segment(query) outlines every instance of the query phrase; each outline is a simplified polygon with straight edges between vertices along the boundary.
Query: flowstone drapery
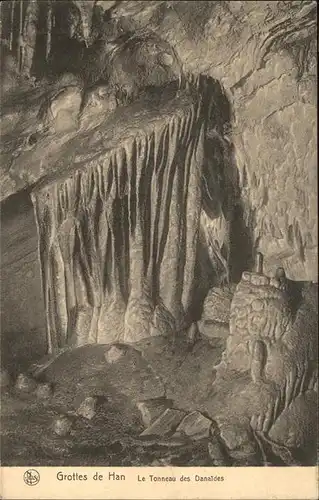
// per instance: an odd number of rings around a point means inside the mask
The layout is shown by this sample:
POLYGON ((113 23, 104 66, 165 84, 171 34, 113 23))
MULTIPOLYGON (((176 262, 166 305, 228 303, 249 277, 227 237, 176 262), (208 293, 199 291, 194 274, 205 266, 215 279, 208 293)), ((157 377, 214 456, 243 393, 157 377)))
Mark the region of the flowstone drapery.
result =
MULTIPOLYGON (((82 163, 80 167, 76 163, 51 181, 38 187, 32 195, 39 232, 39 248, 47 322, 49 351, 69 344, 106 343, 115 341, 134 342, 153 335, 172 335, 182 327, 192 300, 197 242, 201 205, 201 169, 203 162, 203 149, 205 121, 201 103, 191 98, 188 105, 179 110, 177 105, 164 116, 155 117, 147 126, 147 131, 138 131, 110 150, 106 142, 95 160, 82 163)), ((153 118, 143 109, 143 123, 153 118)), ((132 123, 140 118, 133 112, 132 123)))

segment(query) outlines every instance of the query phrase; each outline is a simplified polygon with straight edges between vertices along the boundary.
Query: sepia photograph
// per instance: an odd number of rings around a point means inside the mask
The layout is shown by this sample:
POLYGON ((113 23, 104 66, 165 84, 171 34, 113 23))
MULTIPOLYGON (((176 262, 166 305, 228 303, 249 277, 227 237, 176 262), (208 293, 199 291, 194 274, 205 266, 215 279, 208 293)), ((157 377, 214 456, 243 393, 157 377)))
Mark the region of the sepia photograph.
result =
POLYGON ((76 467, 110 467, 108 481, 122 481, 125 467, 150 467, 147 477, 150 484, 168 481, 174 467, 196 467, 192 482, 223 482, 219 467, 316 467, 318 463, 318 242, 317 175, 317 1, 143 1, 13 0, 0 2, 1 62, 0 102, 1 270, 1 466, 22 468, 26 485, 38 480, 38 467, 59 467, 56 482, 80 481, 76 467))

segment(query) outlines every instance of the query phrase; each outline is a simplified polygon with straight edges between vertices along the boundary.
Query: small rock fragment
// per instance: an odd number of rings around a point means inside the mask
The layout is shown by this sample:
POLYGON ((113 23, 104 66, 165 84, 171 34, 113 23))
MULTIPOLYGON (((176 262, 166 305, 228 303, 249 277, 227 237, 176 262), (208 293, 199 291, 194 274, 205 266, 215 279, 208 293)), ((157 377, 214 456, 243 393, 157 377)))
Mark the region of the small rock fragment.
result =
POLYGON ((25 374, 21 373, 17 378, 15 385, 15 389, 21 392, 28 393, 32 392, 36 389, 37 385, 37 382, 32 378, 25 374))
POLYGON ((38 399, 47 399, 51 397, 53 392, 51 384, 47 383, 40 383, 37 388, 36 393, 38 399))
POLYGON ((115 363, 126 354, 126 350, 119 346, 113 345, 111 348, 106 351, 104 356, 105 356, 106 361, 111 364, 115 363))
POLYGON ((166 409, 172 407, 173 401, 169 399, 161 398, 156 399, 152 399, 144 401, 137 403, 137 407, 141 413, 142 418, 143 422, 146 427, 150 426, 166 409))
POLYGON ((184 411, 171 408, 168 408, 146 429, 141 433, 141 436, 155 435, 160 436, 167 436, 173 433, 185 415, 184 411))
POLYGON ((162 457, 164 458, 154 459, 150 465, 151 466, 156 467, 171 466, 172 464, 172 458, 174 457, 162 457))
POLYGON ((163 465, 160 459, 155 459, 155 461, 154 459, 150 465, 152 468, 152 466, 155 467, 159 467, 163 466, 163 465))
POLYGON ((97 397, 93 397, 89 396, 91 397, 86 397, 82 402, 78 408, 76 412, 77 415, 89 420, 90 420, 95 416, 96 412, 97 402, 97 397))
POLYGON ((60 436, 65 436, 69 434, 72 427, 72 421, 68 416, 64 415, 59 415, 59 416, 55 418, 52 425, 52 429, 54 433, 60 436))
POLYGON ((209 437, 210 429, 212 422, 211 420, 207 418, 198 411, 195 411, 185 416, 185 417, 177 428, 175 432, 179 435, 185 435, 193 439, 193 440, 197 440, 209 437))
POLYGON ((247 460, 251 457, 254 457, 256 452, 256 443, 253 436, 252 432, 247 428, 243 425, 238 424, 234 426, 233 422, 229 421, 230 422, 225 422, 219 425, 220 432, 220 436, 222 440, 226 447, 228 453, 232 459, 237 460, 247 460))

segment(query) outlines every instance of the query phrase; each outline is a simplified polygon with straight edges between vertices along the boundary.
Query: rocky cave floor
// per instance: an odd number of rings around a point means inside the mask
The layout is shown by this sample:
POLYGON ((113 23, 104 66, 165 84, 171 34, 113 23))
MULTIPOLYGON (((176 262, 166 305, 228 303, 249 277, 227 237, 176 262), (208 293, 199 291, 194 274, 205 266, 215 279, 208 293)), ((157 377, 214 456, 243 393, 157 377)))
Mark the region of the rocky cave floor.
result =
MULTIPOLYGON (((102 345, 85 346, 64 352, 48 366, 49 357, 28 371, 36 374, 34 378, 27 375, 18 378, 15 384, 6 387, 2 395, 2 462, 4 466, 29 464, 34 466, 59 465, 144 466, 177 465, 191 465, 195 466, 214 465, 207 446, 209 438, 208 427, 211 422, 199 413, 194 414, 194 439, 186 436, 171 438, 186 413, 192 413, 192 393, 198 390, 198 385, 190 383, 194 376, 198 377, 199 389, 194 401, 204 398, 213 377, 213 367, 221 356, 224 344, 220 338, 209 342, 202 340, 192 347, 184 343, 174 344, 163 338, 156 338, 139 343, 138 349, 122 345, 113 347, 102 345), (159 435, 145 436, 145 443, 139 444, 136 439, 146 426, 141 412, 137 407, 139 402, 151 401, 153 417, 166 409, 173 414, 161 424, 162 441, 159 435), (158 367, 165 373, 167 384, 155 373, 158 367), (84 400, 89 404, 82 413, 78 408, 84 400), (175 393, 175 401, 168 397, 175 393), (173 410, 183 406, 184 411, 173 410), (92 401, 85 398, 93 398, 94 402, 92 411, 92 401), (62 415, 67 422, 64 428, 62 415)), ((145 421, 152 416, 144 411, 145 421)))
MULTIPOLYGON (((56 356, 46 357, 14 380, 2 380, 2 420, 1 433, 3 466, 51 466, 93 465, 104 466, 253 466, 264 465, 261 454, 235 460, 220 452, 212 437, 214 433, 214 421, 210 418, 212 397, 218 405, 218 395, 214 389, 214 367, 220 360, 226 343, 224 338, 199 339, 193 346, 181 341, 170 342, 163 337, 155 337, 140 342, 133 347, 121 344, 105 345, 88 345, 62 351, 56 356)), ((278 456, 272 456, 265 465, 285 465, 278 456)), ((306 465, 311 457, 299 457, 301 464, 306 465)), ((221 389, 220 399, 225 397, 221 389)))

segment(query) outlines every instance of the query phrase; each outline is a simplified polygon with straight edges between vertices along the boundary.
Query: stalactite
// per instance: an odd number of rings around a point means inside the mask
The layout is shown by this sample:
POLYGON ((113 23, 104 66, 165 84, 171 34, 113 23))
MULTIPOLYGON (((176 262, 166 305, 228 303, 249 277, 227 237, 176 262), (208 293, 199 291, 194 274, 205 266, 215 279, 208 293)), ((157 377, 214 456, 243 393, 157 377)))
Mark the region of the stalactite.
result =
POLYGON ((0 39, 2 42, 3 38, 3 21, 2 23, 3 9, 2 11, 3 4, 4 3, 0 2, 0 39))
POLYGON ((151 212, 150 229, 151 233, 150 248, 150 256, 147 274, 147 279, 149 287, 153 290, 153 281, 156 271, 156 253, 158 241, 158 219, 161 208, 161 194, 163 186, 163 181, 162 177, 164 162, 164 152, 162 151, 160 141, 162 135, 155 132, 154 139, 154 146, 153 151, 154 155, 153 162, 153 170, 150 185, 152 203, 150 208, 151 212))
POLYGON ((201 103, 192 103, 187 111, 177 113, 149 133, 125 140, 122 145, 106 154, 102 162, 84 166, 66 180, 58 180, 35 191, 32 196, 39 229, 39 247, 48 320, 49 344, 54 348, 69 343, 78 345, 89 342, 107 343, 117 341, 134 342, 151 335, 172 335, 181 324, 192 300, 201 198, 201 172, 203 161, 204 128, 201 103))
POLYGON ((26 9, 23 26, 22 34, 22 38, 21 42, 23 46, 23 50, 21 56, 20 71, 27 76, 30 76, 30 74, 33 63, 35 52, 36 44, 36 40, 38 28, 37 23, 38 23, 39 9, 38 0, 29 0, 26 9))
MULTIPOLYGON (((201 175, 201 167, 203 163, 204 153, 203 147, 204 145, 204 124, 203 122, 197 136, 194 137, 190 160, 192 167, 190 170, 189 179, 187 190, 187 195, 185 211, 187 215, 187 219, 188 230, 186 234, 186 249, 183 286, 182 302, 186 315, 190 307, 193 290, 193 278, 195 270, 195 263, 197 251, 197 245, 201 205, 201 184, 199 176, 201 175)), ((202 106, 198 106, 196 121, 198 120, 198 115, 202 106)))
POLYGON ((160 295, 167 310, 175 317, 178 323, 180 319, 181 310, 181 301, 177 290, 178 286, 179 274, 178 270, 179 266, 179 255, 182 250, 181 246, 180 233, 181 218, 185 216, 178 209, 178 186, 181 175, 184 175, 184 168, 187 169, 186 163, 181 170, 182 163, 176 155, 178 137, 180 124, 172 119, 168 129, 170 146, 167 165, 165 171, 166 177, 163 208, 163 216, 165 220, 162 225, 164 231, 161 235, 159 260, 158 264, 160 275, 159 281, 160 285, 160 295))
POLYGON ((9 44, 9 48, 11 52, 13 48, 14 30, 14 22, 15 4, 15 0, 12 0, 11 3, 10 21, 10 25, 9 44))
POLYGON ((134 188, 136 200, 135 205, 135 234, 134 241, 136 246, 135 253, 135 258, 137 257, 136 252, 138 252, 137 265, 138 263, 137 275, 141 277, 143 285, 144 266, 143 243, 143 221, 141 217, 142 213, 141 205, 142 203, 142 195, 140 187, 144 179, 143 174, 149 167, 148 160, 148 147, 149 149, 148 139, 146 138, 138 141, 135 145, 135 152, 134 165, 136 165, 136 169, 135 184, 134 188))
POLYGON ((50 290, 50 295, 53 299, 50 304, 51 312, 51 318, 54 317, 54 331, 55 337, 59 346, 65 345, 67 341, 68 321, 68 313, 66 296, 65 267, 65 263, 57 238, 51 246, 49 263, 52 280, 50 290))
MULTIPOLYGON (((52 6, 52 28, 54 29, 56 26, 56 22, 55 7, 54 9, 55 5, 53 3, 52 6)), ((50 0, 53 2, 55 2, 55 0, 50 0)))
POLYGON ((24 50, 23 26, 23 0, 20 0, 19 5, 19 27, 18 48, 18 58, 17 56, 18 62, 18 67, 19 73, 21 73, 24 50))
POLYGON ((53 8, 52 1, 54 0, 48 0, 47 6, 46 27, 46 61, 48 61, 51 50, 52 38, 53 18, 53 8))
MULTIPOLYGON (((129 179, 128 188, 129 205, 130 213, 129 219, 130 223, 130 246, 129 250, 130 258, 130 294, 125 315, 125 335, 124 340, 128 342, 132 342, 149 335, 149 327, 154 308, 151 283, 144 279, 145 272, 144 267, 143 244, 143 238, 142 227, 139 216, 139 210, 138 187, 141 179, 141 175, 144 170, 153 166, 152 162, 146 166, 145 162, 146 144, 138 139, 133 141, 132 147, 126 149, 128 161, 128 175, 129 179), (144 150, 144 155, 143 157, 140 150, 144 150)), ((144 186, 144 189, 150 189, 150 186, 144 186)), ((152 236, 152 228, 150 228, 150 233, 152 236)))
POLYGON ((118 240, 121 239, 121 235, 117 230, 119 203, 117 196, 119 193, 117 177, 117 172, 119 165, 115 156, 113 156, 105 167, 109 170, 110 175, 106 175, 102 169, 98 169, 96 180, 97 185, 100 185, 99 190, 101 202, 101 209, 100 214, 96 213, 95 217, 98 224, 97 236, 97 262, 100 267, 101 277, 100 285, 102 302, 100 308, 97 329, 97 341, 101 343, 109 341, 114 341, 119 340, 123 337, 124 325, 123 320, 125 312, 125 305, 121 287, 120 266, 125 263, 121 261, 117 251, 119 245, 118 240), (98 252, 99 250, 103 260, 99 260, 98 252), (112 332, 108 331, 111 324, 112 326, 112 332))
POLYGON ((94 7, 95 2, 90 2, 78 0, 73 0, 73 2, 79 10, 81 15, 82 29, 83 38, 86 45, 88 47, 90 43, 91 28, 92 22, 92 18, 94 7))

